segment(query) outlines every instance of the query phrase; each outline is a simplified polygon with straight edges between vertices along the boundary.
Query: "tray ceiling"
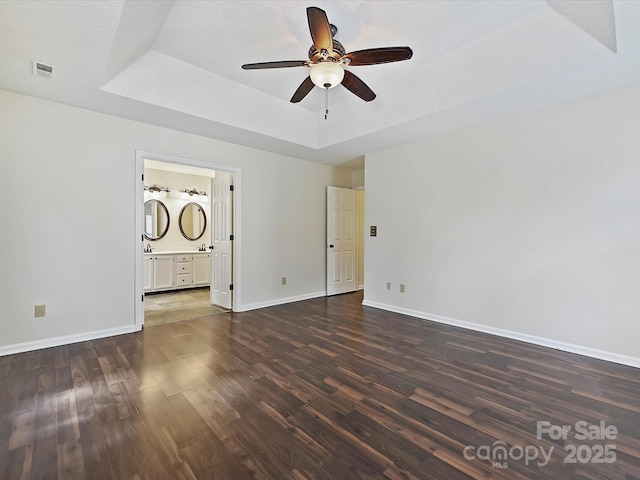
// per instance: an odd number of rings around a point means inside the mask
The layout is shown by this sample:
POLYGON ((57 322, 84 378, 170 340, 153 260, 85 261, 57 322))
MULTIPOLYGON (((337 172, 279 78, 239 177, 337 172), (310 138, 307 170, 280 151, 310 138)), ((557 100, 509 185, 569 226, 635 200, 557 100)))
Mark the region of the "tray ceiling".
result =
POLYGON ((327 1, 180 1, 0 2, 0 88, 323 163, 354 165, 368 152, 640 83, 640 2, 582 1, 327 1), (336 37, 348 51, 384 46, 409 45, 415 53, 409 62, 350 68, 376 92, 378 98, 367 104, 340 86, 329 91, 329 119, 324 119, 324 92, 316 87, 299 105, 288 101, 309 70, 305 67, 251 71, 239 68, 244 63, 281 60, 304 60, 311 43, 306 16, 307 5, 322 7, 338 30, 336 37), (32 59, 55 66, 54 81, 35 77, 31 71, 32 59))

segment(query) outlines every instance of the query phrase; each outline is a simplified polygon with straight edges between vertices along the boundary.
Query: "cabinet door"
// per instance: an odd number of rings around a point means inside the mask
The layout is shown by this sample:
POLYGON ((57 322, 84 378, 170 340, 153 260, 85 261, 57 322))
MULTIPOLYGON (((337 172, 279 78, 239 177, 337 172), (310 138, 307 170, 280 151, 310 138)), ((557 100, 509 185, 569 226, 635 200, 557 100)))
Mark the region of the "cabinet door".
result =
POLYGON ((192 263, 193 285, 206 285, 210 284, 210 264, 211 266, 210 254, 203 254, 201 255, 194 255, 192 263))
POLYGON ((144 289, 145 291, 149 290, 153 288, 153 257, 145 256, 144 259, 143 275, 144 289))
POLYGON ((153 276, 154 282, 153 289, 164 289, 173 288, 175 275, 174 271, 175 257, 173 256, 158 256, 154 258, 153 276))

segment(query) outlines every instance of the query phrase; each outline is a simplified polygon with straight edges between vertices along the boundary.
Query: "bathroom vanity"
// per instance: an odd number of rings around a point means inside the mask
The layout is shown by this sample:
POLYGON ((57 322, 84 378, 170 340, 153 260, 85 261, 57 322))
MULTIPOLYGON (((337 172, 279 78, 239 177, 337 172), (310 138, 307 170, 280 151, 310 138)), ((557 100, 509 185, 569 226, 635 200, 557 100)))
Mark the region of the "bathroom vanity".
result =
POLYGON ((205 286, 210 285, 211 265, 211 254, 207 252, 156 252, 144 254, 144 292, 150 292, 172 290, 205 286))

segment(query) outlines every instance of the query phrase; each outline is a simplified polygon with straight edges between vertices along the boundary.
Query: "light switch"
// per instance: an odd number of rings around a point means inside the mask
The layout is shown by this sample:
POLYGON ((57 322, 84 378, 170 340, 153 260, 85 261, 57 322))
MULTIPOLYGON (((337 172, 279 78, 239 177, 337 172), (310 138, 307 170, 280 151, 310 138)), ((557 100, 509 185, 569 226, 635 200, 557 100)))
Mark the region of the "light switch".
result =
POLYGON ((373 237, 377 236, 377 226, 370 226, 370 236, 373 237))

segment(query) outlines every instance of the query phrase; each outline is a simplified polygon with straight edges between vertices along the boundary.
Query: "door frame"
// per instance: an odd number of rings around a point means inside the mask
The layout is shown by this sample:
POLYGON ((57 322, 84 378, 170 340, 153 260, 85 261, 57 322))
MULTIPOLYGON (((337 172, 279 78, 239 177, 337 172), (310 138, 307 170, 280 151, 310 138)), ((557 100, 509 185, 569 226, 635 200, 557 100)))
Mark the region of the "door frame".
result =
POLYGON ((134 301, 135 308, 134 315, 134 325, 142 329, 144 322, 144 288, 143 277, 144 247, 143 226, 144 204, 144 184, 143 179, 145 159, 155 160, 164 162, 213 170, 225 171, 231 173, 234 186, 234 195, 232 209, 232 217, 234 233, 234 243, 232 251, 232 277, 234 287, 232 293, 232 311, 236 311, 241 304, 241 246, 242 242, 241 227, 241 168, 184 158, 168 155, 136 150, 135 155, 135 188, 134 259, 135 263, 134 276, 134 288, 135 292, 134 301))

